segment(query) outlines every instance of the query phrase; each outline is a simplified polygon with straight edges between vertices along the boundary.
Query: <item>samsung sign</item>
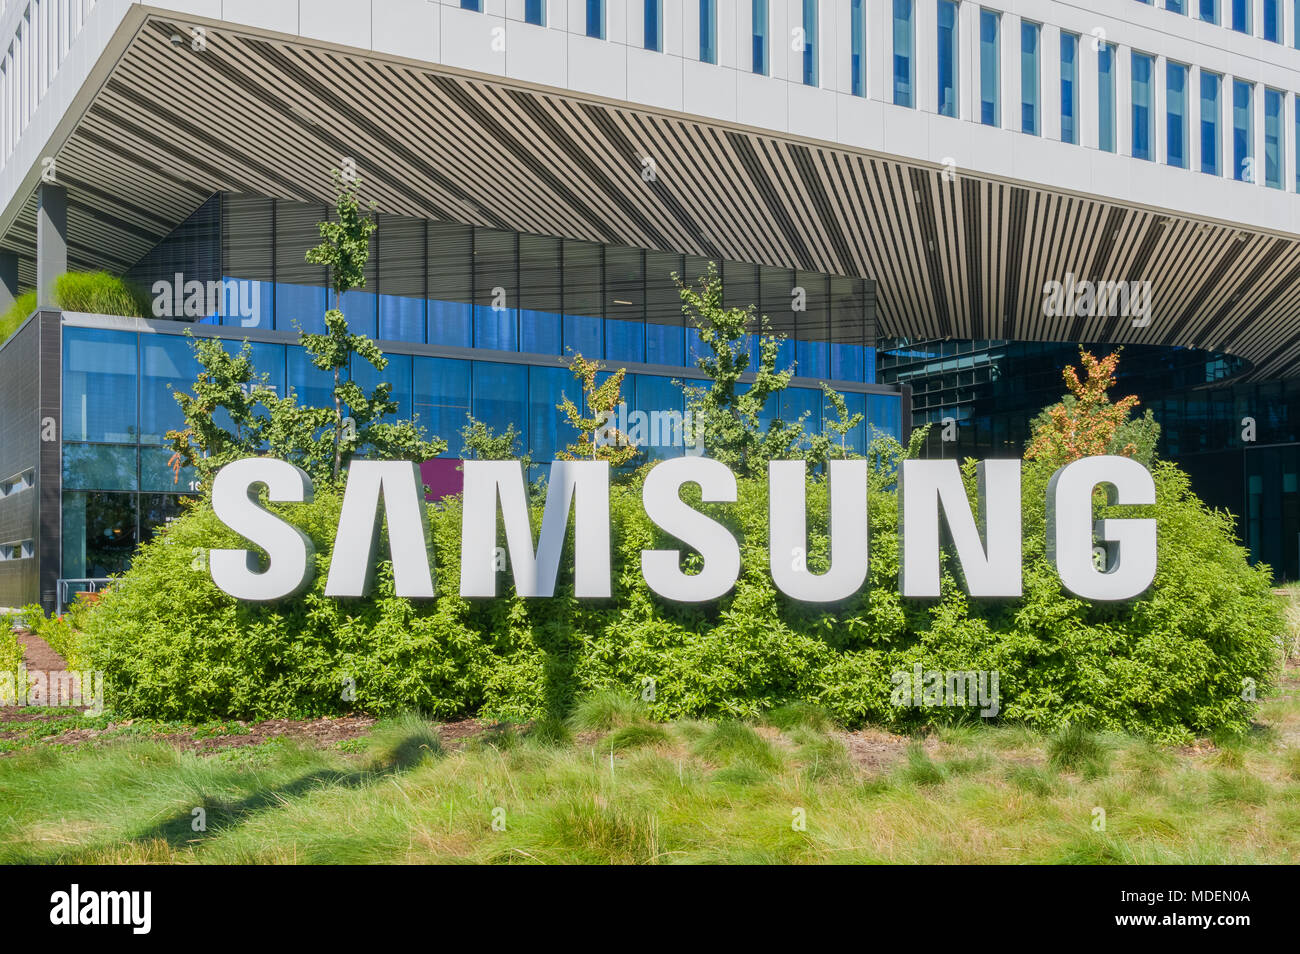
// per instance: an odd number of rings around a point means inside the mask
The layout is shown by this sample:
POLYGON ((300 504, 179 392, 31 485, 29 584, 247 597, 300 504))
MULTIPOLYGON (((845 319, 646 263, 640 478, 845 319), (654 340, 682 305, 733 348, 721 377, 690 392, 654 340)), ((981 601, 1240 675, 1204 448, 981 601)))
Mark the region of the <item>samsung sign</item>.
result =
MULTIPOLYGON (((516 594, 525 597, 550 597, 554 593, 564 541, 573 514, 575 596, 592 600, 611 597, 609 470, 607 462, 552 462, 539 541, 534 546, 523 467, 519 461, 466 461, 464 476, 460 595, 471 599, 496 597, 498 520, 502 519, 516 594)), ((1021 462, 991 459, 978 465, 980 520, 972 513, 956 461, 905 460, 900 471, 901 595, 932 598, 940 595, 940 511, 971 597, 1014 598, 1022 594, 1021 462)), ((1047 491, 1047 553, 1067 590, 1085 599, 1109 602, 1134 598, 1149 588, 1156 571, 1156 521, 1149 518, 1093 519, 1093 489, 1104 486, 1113 505, 1154 505, 1154 479, 1140 462, 1114 455, 1077 459, 1054 473, 1047 491), (1104 569, 1094 561, 1095 540, 1105 547, 1104 569)), ((209 562, 212 579, 221 590, 242 601, 273 601, 298 595, 312 582, 314 549, 306 534, 260 506, 260 494, 276 503, 308 502, 313 494, 310 478, 293 464, 269 458, 247 458, 224 466, 214 479, 212 502, 217 518, 266 553, 266 565, 249 549, 213 549, 209 562)), ((363 597, 370 591, 382 524, 386 517, 396 596, 431 599, 435 593, 422 480, 416 463, 357 461, 350 466, 325 589, 327 597, 363 597)), ((868 573, 867 461, 845 460, 829 462, 830 564, 826 572, 814 575, 798 557, 806 548, 805 461, 769 463, 769 548, 773 582, 788 598, 809 603, 834 603, 860 591, 868 573)), ((681 457, 660 462, 647 473, 641 496, 646 514, 655 525, 703 558, 698 573, 684 573, 679 549, 642 550, 641 567, 647 586, 666 599, 695 604, 715 600, 732 590, 742 566, 738 541, 724 526, 686 504, 680 496, 684 484, 697 484, 704 503, 736 501, 737 481, 729 467, 706 457, 681 457)))

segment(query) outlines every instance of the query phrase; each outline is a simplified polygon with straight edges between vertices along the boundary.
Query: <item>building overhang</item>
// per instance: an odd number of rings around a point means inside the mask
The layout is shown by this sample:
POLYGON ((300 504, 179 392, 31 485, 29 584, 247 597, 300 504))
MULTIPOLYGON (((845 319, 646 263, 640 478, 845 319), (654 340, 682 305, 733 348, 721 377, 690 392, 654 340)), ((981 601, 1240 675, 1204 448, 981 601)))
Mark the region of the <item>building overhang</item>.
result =
MULTIPOLYGON (((1188 346, 1232 353, 1252 361, 1254 378, 1300 373, 1300 239, 1293 235, 1073 192, 752 128, 208 21, 173 18, 135 6, 44 151, 55 159, 55 181, 68 189, 68 257, 72 268, 124 271, 217 190, 326 202, 333 193, 331 170, 351 158, 380 211, 876 280, 879 333, 918 338, 1011 339, 1188 346), (1123 315, 1045 316, 1045 284, 1076 279, 1151 282, 1150 320, 1123 315), (189 39, 193 24, 206 26, 204 49, 195 51, 189 39)), ((38 164, 33 164, 0 216, 0 247, 19 253, 21 285, 33 285, 38 164)))

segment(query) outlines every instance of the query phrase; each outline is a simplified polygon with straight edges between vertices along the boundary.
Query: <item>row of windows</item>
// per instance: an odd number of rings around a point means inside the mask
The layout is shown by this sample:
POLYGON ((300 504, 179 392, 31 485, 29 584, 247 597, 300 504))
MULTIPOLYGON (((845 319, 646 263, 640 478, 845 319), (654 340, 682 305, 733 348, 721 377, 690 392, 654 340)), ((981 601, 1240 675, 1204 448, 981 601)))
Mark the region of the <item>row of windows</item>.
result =
MULTIPOLYGON (((886 0, 891 4, 893 101, 897 105, 913 107, 914 0, 886 0)), ((957 116, 958 0, 936 0, 938 9, 939 97, 938 110, 942 115, 957 116)), ((981 60, 981 122, 999 125, 996 78, 998 58, 997 40, 999 12, 980 9, 981 60)), ((1022 26, 1022 85, 1026 86, 1022 103, 1022 131, 1039 135, 1038 96, 1039 24, 1024 22, 1022 26)), ((801 0, 801 15, 792 39, 793 49, 802 53, 801 82, 813 86, 819 85, 819 0, 801 0)), ((865 97, 866 0, 849 0, 850 85, 852 94, 865 97)), ((752 39, 751 70, 765 76, 770 69, 769 0, 750 0, 752 39)), ((717 64, 717 0, 696 0, 699 20, 699 61, 717 64)), ((663 0, 642 0, 644 49, 663 51, 663 0)), ((1062 34, 1063 141, 1075 142, 1074 113, 1064 114, 1065 74, 1077 71, 1078 35, 1062 34)), ((1252 35, 1252 0, 1222 0, 1225 25, 1238 32, 1252 35)), ((1262 0, 1261 38, 1282 44, 1282 0, 1262 0)), ((1220 24, 1220 0, 1164 0, 1164 9, 1186 16, 1189 2, 1196 4, 1199 20, 1220 24)), ((592 38, 605 38, 605 0, 585 0, 585 33, 592 38)), ((546 0, 525 0, 525 22, 546 25, 546 0)), ((461 7, 481 12, 483 0, 461 0, 461 7)), ((1296 23, 1300 23, 1300 0, 1291 0, 1296 23)), ((1294 44, 1300 49, 1300 30, 1294 30, 1294 44)), ((1075 95, 1072 79, 1069 95, 1075 95)), ((1156 0, 1138 0, 1152 5, 1156 0)))
MULTIPOLYGON (((66 327, 63 333, 63 424, 65 483, 69 489, 162 491, 187 487, 187 474, 177 482, 167 466, 168 453, 161 446, 167 431, 184 426, 174 392, 190 390, 199 370, 188 340, 180 336, 130 333, 107 329, 66 327), (127 445, 115 451, 102 445, 127 445)), ((567 368, 388 353, 388 365, 382 373, 359 359, 352 369, 356 381, 369 392, 382 381, 390 384, 398 418, 416 418, 428 434, 448 441, 446 456, 460 456, 460 433, 470 413, 501 433, 512 424, 521 435, 521 448, 543 462, 578 438, 557 407, 566 394, 577 401, 582 391, 567 368)), ((333 376, 313 366, 300 346, 257 342, 250 344, 254 367, 280 395, 292 388, 306 404, 326 407, 332 400, 333 376)), ((685 396, 680 385, 666 375, 628 374, 621 392, 629 410, 685 412, 685 396)), ((853 448, 865 449, 869 427, 898 436, 901 404, 897 394, 845 393, 850 410, 867 416, 850 440, 853 448)), ((820 390, 791 388, 769 408, 764 423, 777 416, 794 421, 807 411, 809 432, 820 432, 826 410, 820 390)), ((642 441, 651 459, 679 455, 682 446, 647 435, 642 441)))
MULTIPOLYGON (((342 307, 353 330, 380 340, 555 355, 577 352, 591 359, 692 367, 703 348, 696 328, 688 327, 674 275, 691 284, 708 269, 704 258, 380 214, 364 286, 346 295, 342 307)), ((184 317, 265 330, 322 330, 328 288, 324 268, 305 263, 305 253, 319 242, 318 222, 326 216, 326 207, 226 194, 202 207, 129 274, 134 281, 156 291, 154 314, 160 317, 184 317), (184 282, 213 280, 215 294, 186 308, 187 295, 178 295, 177 272, 184 282)), ((873 285, 858 279, 726 261, 720 267, 725 305, 756 308, 770 317, 773 331, 787 336, 778 359, 804 376, 854 382, 873 381, 873 285)))
MULTIPOLYGON (((1262 16, 1258 34, 1253 23, 1253 0, 1164 0, 1163 9, 1179 15, 1190 15, 1194 5, 1197 18, 1204 22, 1225 26, 1233 31, 1249 35, 1257 35, 1267 41, 1280 44, 1285 42, 1283 31, 1283 0, 1262 0, 1262 16)), ((1296 23, 1300 23, 1300 0, 1292 0, 1292 15, 1296 23)), ((1137 0, 1147 5, 1155 5, 1155 0, 1137 0)), ((1292 41, 1300 49, 1300 33, 1292 41)))

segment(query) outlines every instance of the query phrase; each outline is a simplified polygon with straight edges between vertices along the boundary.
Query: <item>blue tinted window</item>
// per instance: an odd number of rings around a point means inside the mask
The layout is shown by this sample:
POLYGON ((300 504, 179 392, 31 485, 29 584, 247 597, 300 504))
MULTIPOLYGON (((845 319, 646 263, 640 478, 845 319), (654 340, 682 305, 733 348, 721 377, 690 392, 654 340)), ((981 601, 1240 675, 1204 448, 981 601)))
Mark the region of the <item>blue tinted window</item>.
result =
POLYGON ((138 469, 137 448, 133 445, 104 445, 67 443, 62 446, 62 482, 64 490, 138 490, 138 469))
POLYGON ((184 417, 175 398, 176 393, 191 392, 199 371, 199 365, 188 338, 158 334, 143 335, 140 344, 141 373, 140 380, 140 442, 146 444, 162 444, 168 430, 184 428, 184 417))
POLYGON ((912 0, 893 0, 893 101, 895 105, 910 107, 914 106, 913 99, 913 32, 912 25, 913 9, 912 0))
POLYGON ((1165 8, 1171 12, 1179 14, 1186 14, 1185 4, 1185 0, 1166 0, 1165 4, 1165 8))
POLYGON ((1230 26, 1232 30, 1247 34, 1251 34, 1251 0, 1230 0, 1231 20, 1230 26))
POLYGON ((1078 112, 1078 36, 1062 31, 1060 39, 1061 142, 1078 144, 1077 116, 1078 112))
POLYGON ((140 447, 140 490, 149 493, 185 493, 196 489, 194 482, 198 479, 194 469, 190 467, 182 467, 177 473, 170 463, 173 453, 170 448, 160 447, 140 447))
POLYGON ((1134 52, 1132 58, 1132 157, 1151 161, 1154 157, 1152 77, 1155 62, 1151 56, 1134 52))
POLYGON ((535 25, 545 25, 546 4, 545 0, 525 0, 525 9, 524 14, 526 22, 535 25))
POLYGON ((69 441, 135 443, 137 434, 137 334, 99 329, 64 327, 62 334, 63 368, 63 439, 69 441))
POLYGON ((475 361, 473 365, 473 414, 475 418, 486 423, 496 432, 503 433, 510 424, 523 434, 528 434, 527 366, 475 361))
POLYGON ((477 12, 481 10, 481 0, 461 0, 460 4, 461 8, 477 12))
POLYGON ((659 460, 683 455, 687 438, 682 422, 685 409, 683 391, 672 379, 655 375, 630 375, 631 388, 625 387, 629 407, 643 415, 639 420, 630 418, 626 431, 642 450, 645 460, 659 460))
POLYGON ((1280 91, 1265 88, 1264 98, 1264 116, 1265 186, 1277 189, 1283 189, 1284 144, 1283 139, 1283 112, 1284 96, 1280 91))
POLYGON ((644 31, 644 48, 651 51, 662 52, 662 0, 644 0, 643 5, 644 31))
MULTIPOLYGON (((300 405, 320 407, 332 407, 334 382, 332 372, 323 370, 312 364, 310 357, 301 347, 293 346, 286 349, 286 362, 288 386, 296 395, 300 405)), ((346 369, 340 376, 346 379, 346 369)))
POLYGON ((605 21, 604 0, 586 0, 586 36, 603 39, 605 35, 605 21))
POLYGON ((956 118, 958 114, 958 66, 959 62, 958 43, 958 5, 952 0, 938 0, 938 112, 942 115, 956 118))
POLYGON ((768 71, 768 39, 769 19, 768 0, 752 0, 752 61, 751 68, 753 73, 766 75, 768 71))
POLYGON ((383 371, 379 371, 366 359, 354 356, 351 367, 352 378, 368 397, 382 383, 388 383, 390 387, 390 399, 396 402, 398 406, 394 414, 384 420, 407 419, 413 417, 412 400, 412 369, 411 356, 387 354, 388 361, 383 371))
POLYGON ((980 101, 981 111, 980 120, 983 125, 1000 126, 1000 53, 999 44, 1000 22, 998 14, 987 10, 980 10, 980 101))
POLYGON ((565 395, 586 413, 581 385, 566 368, 531 367, 529 371, 529 407, 527 432, 523 435, 528 450, 537 463, 546 463, 556 459, 557 453, 578 439, 578 434, 558 407, 565 395))
POLYGON ((1237 181, 1255 182, 1253 148, 1253 118, 1251 114, 1251 83, 1234 79, 1233 88, 1233 157, 1234 163, 1233 176, 1237 181))
MULTIPOLYGON (((429 436, 442 438, 449 446, 444 456, 459 457, 461 453, 461 430, 466 425, 471 403, 471 361, 417 356, 413 360, 413 415, 429 436)), ((516 429, 522 428, 522 421, 516 421, 516 429)))
POLYGON ((1263 38, 1269 42, 1281 43, 1280 0, 1262 0, 1263 24, 1262 28, 1263 38))
POLYGON ((818 41, 818 0, 802 0, 802 19, 803 39, 802 62, 802 82, 806 85, 817 86, 819 82, 818 73, 818 41))
POLYGON ((850 0, 850 66, 851 94, 858 96, 865 96, 865 65, 866 53, 864 0, 850 0))
POLYGON ((1199 19, 1210 23, 1219 24, 1219 15, 1218 0, 1199 0, 1199 19))
POLYGON ((700 45, 699 57, 701 62, 716 64, 717 60, 717 25, 715 0, 698 0, 699 6, 699 23, 700 45))
POLYGON ((1102 151, 1116 152, 1116 119, 1115 48, 1114 44, 1102 44, 1098 52, 1098 146, 1102 151))
POLYGON ((1040 134, 1039 123, 1039 25, 1022 21, 1021 28, 1021 74, 1022 104, 1021 131, 1027 134, 1036 135, 1040 134))
POLYGON ((1187 152, 1188 124, 1187 109, 1187 67, 1180 64, 1168 62, 1166 72, 1166 142, 1167 164, 1185 169, 1188 165, 1187 152))
POLYGON ((1219 125, 1219 120, 1221 109, 1220 99, 1221 77, 1208 71, 1200 71, 1200 86, 1201 172, 1213 175, 1220 175, 1220 159, 1221 151, 1219 125))

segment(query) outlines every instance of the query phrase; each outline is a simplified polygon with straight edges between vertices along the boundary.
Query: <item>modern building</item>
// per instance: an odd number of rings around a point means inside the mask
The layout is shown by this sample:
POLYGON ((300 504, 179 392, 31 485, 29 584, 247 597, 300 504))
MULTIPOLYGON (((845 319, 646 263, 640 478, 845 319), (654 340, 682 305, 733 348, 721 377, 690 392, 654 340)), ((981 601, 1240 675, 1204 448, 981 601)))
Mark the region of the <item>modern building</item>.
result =
MULTIPOLYGON (((1033 342, 1139 345, 1189 389, 1230 388, 1263 421, 1300 366, 1300 175, 1296 7, 1281 0, 1099 0, 1085 7, 1042 0, 447 0, 3 0, 0 20, 0 299, 36 288, 39 309, 0 352, 0 603, 56 599, 60 580, 99 576, 123 566, 133 545, 173 511, 184 486, 167 467, 161 435, 178 420, 167 386, 185 386, 195 371, 182 332, 249 340, 274 384, 310 392, 318 385, 294 340, 324 313, 324 273, 303 260, 333 189, 331 169, 356 169, 381 213, 370 277, 345 310, 395 358, 387 372, 403 407, 452 444, 467 411, 499 427, 514 422, 539 460, 565 441, 554 412, 570 350, 629 369, 628 403, 648 410, 678 407, 697 343, 682 323, 671 273, 689 277, 718 261, 728 301, 759 305, 787 335, 795 387, 783 412, 819 422, 822 380, 845 392, 874 428, 902 435, 946 387, 945 351, 1029 348, 1033 342), (57 311, 52 280, 67 269, 104 269, 171 290, 171 313, 140 321, 57 311), (218 290, 187 306, 189 287, 218 290), (914 411, 903 383, 928 396, 914 411), (1074 296, 1082 282, 1105 292, 1074 296)), ((1260 474, 1261 533, 1297 486, 1284 464, 1260 474)), ((1205 452, 1250 456, 1240 438, 1216 429, 1205 452)), ((989 440, 1015 443, 1010 424, 989 440)))

